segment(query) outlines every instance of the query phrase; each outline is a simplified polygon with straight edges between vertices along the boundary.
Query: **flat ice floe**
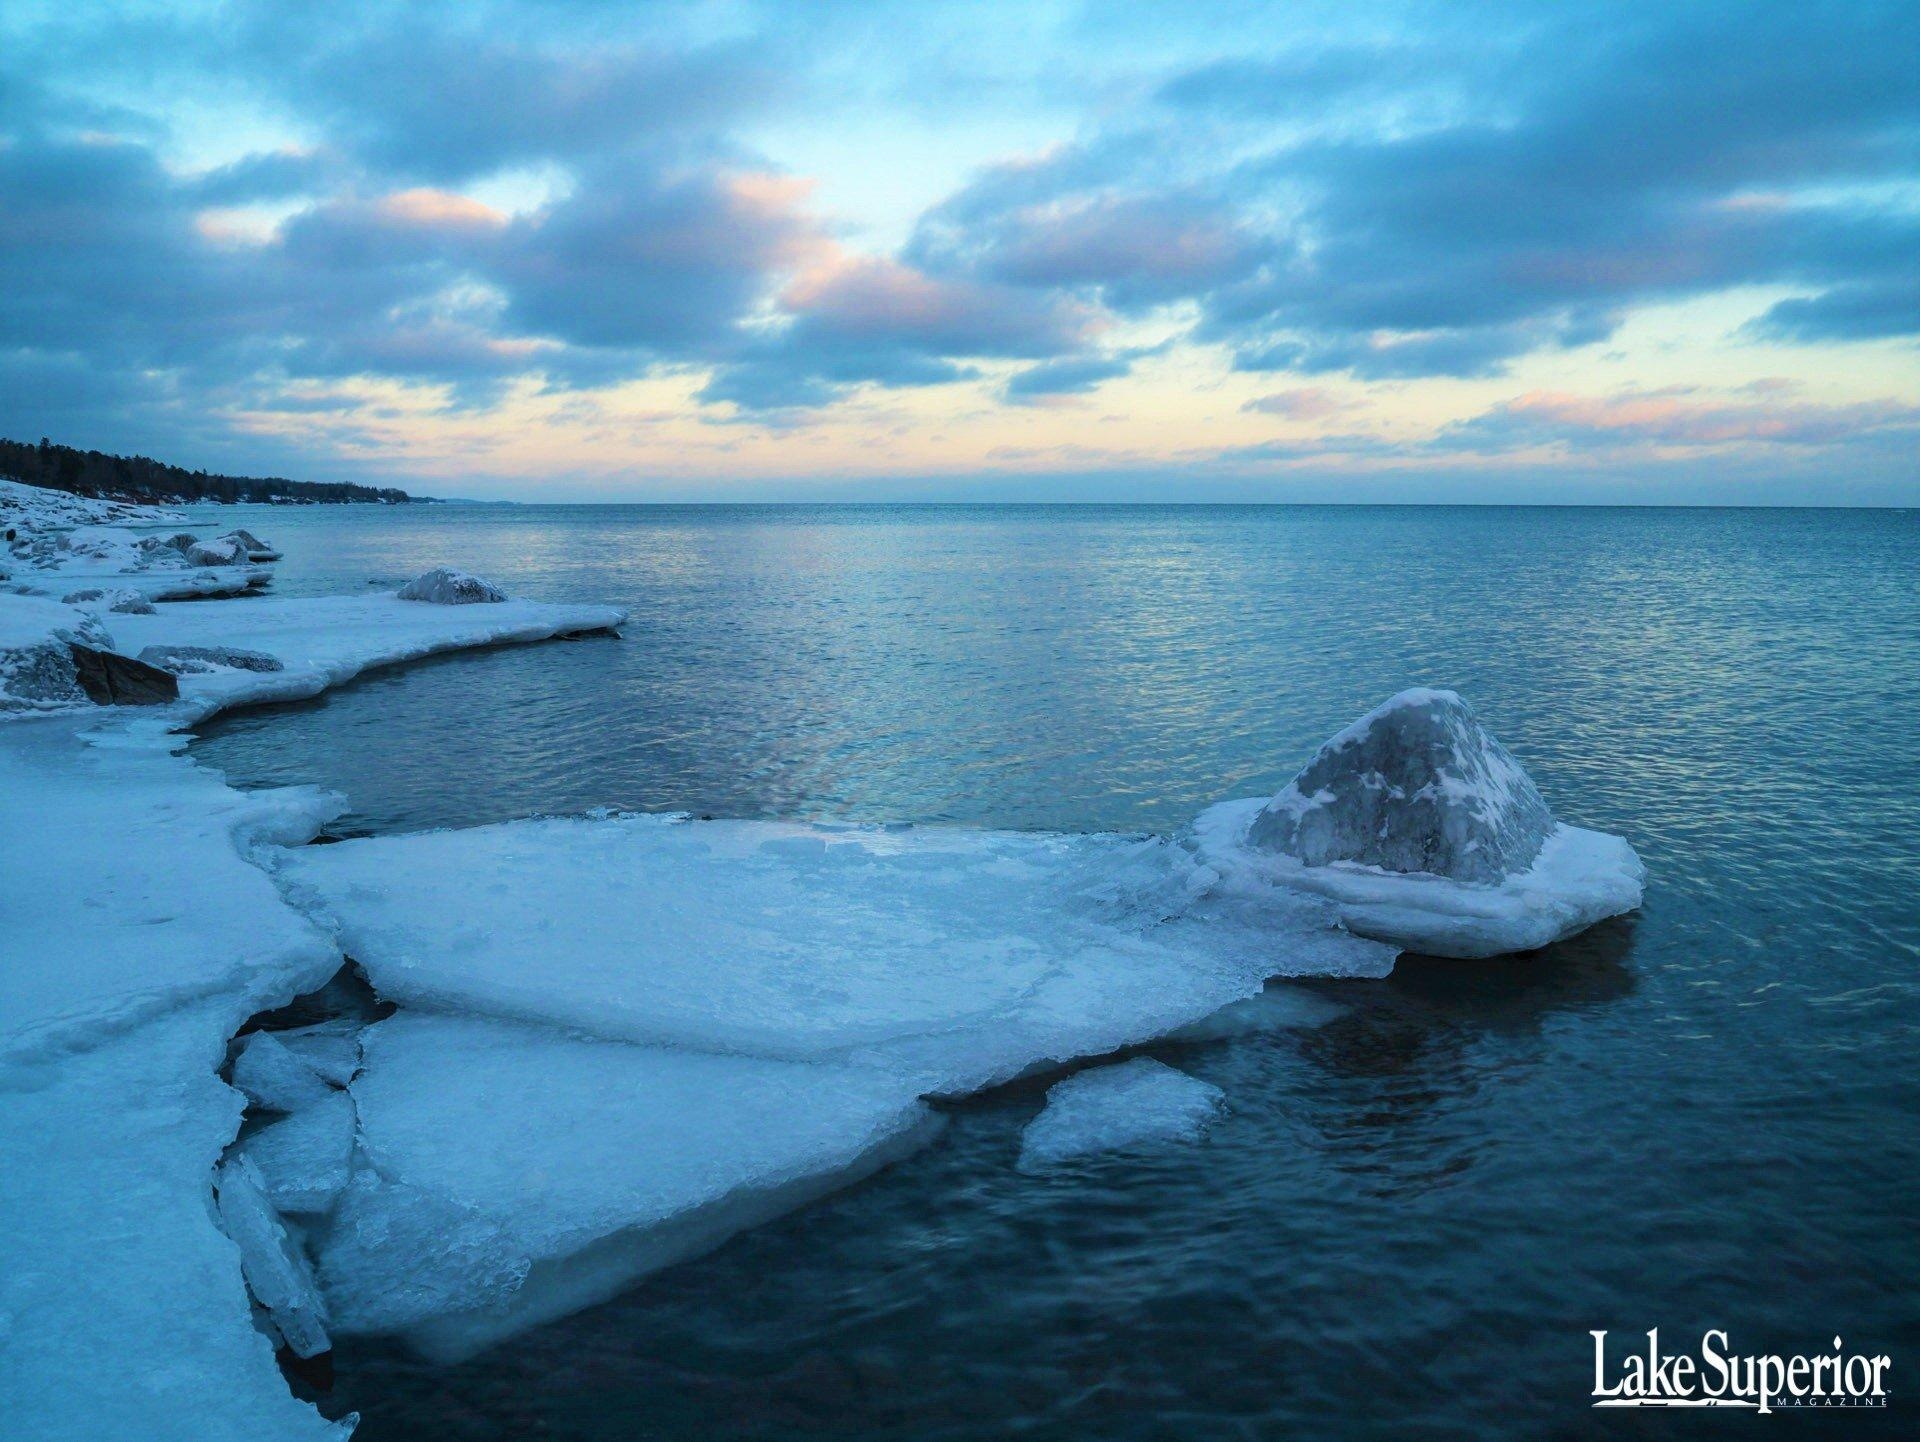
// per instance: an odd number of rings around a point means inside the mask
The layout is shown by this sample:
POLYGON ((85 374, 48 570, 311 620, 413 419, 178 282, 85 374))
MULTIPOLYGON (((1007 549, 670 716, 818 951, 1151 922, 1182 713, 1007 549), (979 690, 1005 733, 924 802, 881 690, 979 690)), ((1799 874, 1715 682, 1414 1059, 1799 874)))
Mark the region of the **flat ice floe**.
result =
POLYGON ((1383 975, 1394 952, 1339 931, 1327 903, 1282 889, 1256 899, 1211 897, 1213 877, 1173 840, 926 828, 835 827, 621 815, 541 820, 287 850, 270 863, 288 898, 327 928, 401 1015, 369 1029, 352 1091, 375 1184, 355 1182, 317 1259, 338 1330, 400 1332, 433 1356, 453 1357, 608 1294, 621 1284, 857 1176, 927 1137, 924 1097, 953 1096, 1165 1035, 1260 991, 1274 973, 1383 975), (460 1219, 469 1243, 421 1249, 421 1211, 460 1219))
POLYGON ((1221 1089, 1149 1058, 1136 1058, 1126 1062, 1087 1069, 1052 1086, 1044 1109, 1024 1131, 1018 1165, 1022 1171, 1039 1171, 1085 1155, 1198 1140, 1226 1105, 1221 1089))
POLYGON ((889 1069, 924 1094, 963 1094, 1048 1066, 1154 1037, 1258 991, 1276 973, 1384 975, 1393 951, 1340 933, 1325 902, 1283 891, 1267 896, 1257 925, 1207 896, 1211 878, 1173 841, 1114 836, 691 820, 679 816, 627 815, 587 819, 549 819, 419 835, 370 838, 280 853, 274 869, 289 898, 327 926, 387 999, 413 1006, 541 1023, 637 1043, 796 1060, 844 1060, 889 1069))

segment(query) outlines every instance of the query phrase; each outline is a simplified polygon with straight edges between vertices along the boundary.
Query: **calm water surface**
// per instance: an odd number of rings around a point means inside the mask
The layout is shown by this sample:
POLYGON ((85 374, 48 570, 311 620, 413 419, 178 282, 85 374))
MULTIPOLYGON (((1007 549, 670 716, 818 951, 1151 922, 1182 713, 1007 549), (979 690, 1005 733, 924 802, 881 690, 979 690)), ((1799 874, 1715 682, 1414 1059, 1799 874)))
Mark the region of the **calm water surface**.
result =
POLYGON ((1645 910, 1541 954, 1492 964, 1403 960, 1392 980, 1318 985, 1346 1010, 1324 1028, 1150 1051, 1226 1090, 1233 1110, 1203 1145, 1023 1177, 1009 1165, 1043 1089, 1013 1089, 963 1106, 937 1146, 866 1184, 455 1369, 431 1368, 382 1343, 343 1346, 329 1412, 363 1411, 363 1439, 1124 1438, 1662 1435, 1749 1430, 1910 1433, 1920 1397, 1920 517, 1912 513, 1410 509, 246 508, 239 521, 285 547, 277 595, 388 585, 449 560, 532 597, 618 602, 633 613, 624 637, 467 654, 373 677, 317 701, 212 722, 193 753, 243 785, 321 781, 352 798, 343 832, 463 825, 606 805, 727 815, 959 822, 1022 828, 1175 830, 1213 800, 1275 790, 1324 737, 1396 689, 1422 682, 1465 692, 1566 819, 1627 834, 1651 870, 1645 910), (1591 1328, 1624 1341, 1656 1326, 1681 1348, 1722 1327, 1740 1353, 1855 1348, 1894 1356, 1890 1412, 1772 1418, 1591 1412, 1591 1328))

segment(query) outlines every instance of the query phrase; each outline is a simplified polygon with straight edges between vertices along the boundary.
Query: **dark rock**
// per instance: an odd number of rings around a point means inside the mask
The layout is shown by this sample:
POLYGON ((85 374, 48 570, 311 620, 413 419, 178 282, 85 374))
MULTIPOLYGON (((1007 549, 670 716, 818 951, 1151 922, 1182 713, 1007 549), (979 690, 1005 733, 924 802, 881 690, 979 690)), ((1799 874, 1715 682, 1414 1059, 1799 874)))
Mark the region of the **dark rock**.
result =
POLYGON ((280 660, 266 653, 231 647, 171 645, 155 645, 143 649, 139 654, 139 661, 161 668, 176 675, 205 673, 217 667, 264 673, 279 672, 285 668, 280 660))
POLYGON ((159 704, 178 699, 178 680, 172 673, 137 659, 75 643, 69 643, 77 681, 89 699, 100 705, 132 705, 159 704))
POLYGON ((1454 692, 1422 689, 1402 692, 1325 744, 1306 768, 1258 814, 1248 834, 1251 844, 1318 866, 1343 860, 1399 873, 1428 873, 1468 882, 1496 882, 1530 866, 1557 823, 1529 777, 1509 753, 1481 727, 1470 707, 1454 692))

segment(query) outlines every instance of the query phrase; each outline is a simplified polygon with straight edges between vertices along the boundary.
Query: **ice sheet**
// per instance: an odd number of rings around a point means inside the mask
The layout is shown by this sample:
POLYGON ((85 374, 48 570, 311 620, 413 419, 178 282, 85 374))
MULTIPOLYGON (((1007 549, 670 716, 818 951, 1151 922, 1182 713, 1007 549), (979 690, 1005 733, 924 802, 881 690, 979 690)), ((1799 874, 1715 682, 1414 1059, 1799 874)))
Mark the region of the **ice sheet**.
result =
POLYGON ((1216 1087, 1149 1058, 1137 1058, 1126 1062, 1088 1069, 1058 1083, 1049 1090, 1045 1109, 1024 1131, 1018 1165, 1022 1171, 1039 1171, 1078 1157, 1116 1150, 1198 1140, 1225 1105, 1225 1094, 1216 1087))
POLYGON ((1122 837, 899 828, 838 828, 632 815, 580 820, 542 820, 285 851, 272 863, 290 898, 325 923, 385 996, 404 1005, 547 1023, 623 1041, 798 1060, 843 1059, 893 1069, 924 1093, 966 1093, 1024 1072, 1156 1036, 1258 991, 1268 976, 1293 968, 1335 974, 1382 974, 1393 953, 1334 930, 1331 909, 1309 897, 1272 893, 1255 929, 1218 912, 1205 896, 1211 877, 1171 843, 1122 837))

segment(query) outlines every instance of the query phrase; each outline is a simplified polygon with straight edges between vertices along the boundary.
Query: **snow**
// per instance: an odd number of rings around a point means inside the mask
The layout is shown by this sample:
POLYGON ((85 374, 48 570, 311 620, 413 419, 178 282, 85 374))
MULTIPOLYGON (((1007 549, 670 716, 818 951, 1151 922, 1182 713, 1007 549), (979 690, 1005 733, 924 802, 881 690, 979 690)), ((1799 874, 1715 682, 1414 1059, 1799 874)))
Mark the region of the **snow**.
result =
POLYGON ((353 1102, 344 1091, 332 1091, 319 1100, 247 1136, 236 1150, 256 1167, 268 1200, 282 1213, 312 1215, 328 1213, 349 1182, 356 1136, 356 1115, 353 1102))
POLYGON ((218 1213, 223 1230, 240 1250, 243 1275, 255 1299, 266 1312, 275 1331, 297 1357, 311 1357, 330 1350, 325 1306, 303 1252, 292 1240, 267 1196, 259 1171, 248 1157, 240 1154, 221 1164, 215 1182, 218 1213))
POLYGON ((928 1109, 886 1072, 855 1066, 778 1061, 596 1040, 513 1023, 402 1012, 366 1032, 364 1073, 353 1084, 365 1161, 381 1184, 356 1187, 320 1253, 320 1273, 342 1330, 405 1331, 415 1345, 443 1360, 461 1357, 514 1331, 611 1296, 634 1277, 716 1245, 727 1236, 864 1174, 923 1143, 938 1126, 928 1109), (464 1218, 465 1247, 437 1244, 422 1261, 411 1221, 425 1209, 464 1218))
POLYGON ((1152 1059, 1140 1058, 1081 1071, 1050 1088, 1044 1110, 1024 1131, 1018 1165, 1022 1171, 1040 1171, 1089 1154, 1198 1140, 1225 1106, 1225 1095, 1220 1089, 1152 1059))
POLYGON ((464 572, 445 567, 440 567, 424 573, 402 587, 397 594, 403 600, 441 604, 500 603, 507 599, 505 593, 495 585, 464 572))
POLYGON ((148 601, 237 595, 266 585, 273 573, 260 563, 279 554, 243 530, 205 542, 184 531, 170 535, 140 534, 140 529, 176 525, 184 519, 178 513, 129 503, 96 500, 0 479, 0 537, 5 537, 9 551, 1 577, 11 571, 14 584, 63 594, 80 586, 131 591, 148 601))
POLYGON ((0 478, 0 533, 10 528, 55 529, 94 525, 165 525, 181 523, 185 518, 177 512, 125 502, 88 498, 49 488, 29 485, 20 481, 0 478))

